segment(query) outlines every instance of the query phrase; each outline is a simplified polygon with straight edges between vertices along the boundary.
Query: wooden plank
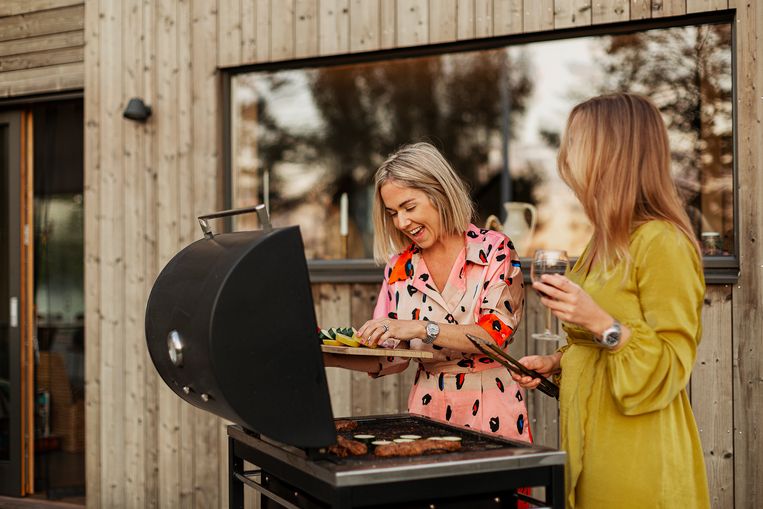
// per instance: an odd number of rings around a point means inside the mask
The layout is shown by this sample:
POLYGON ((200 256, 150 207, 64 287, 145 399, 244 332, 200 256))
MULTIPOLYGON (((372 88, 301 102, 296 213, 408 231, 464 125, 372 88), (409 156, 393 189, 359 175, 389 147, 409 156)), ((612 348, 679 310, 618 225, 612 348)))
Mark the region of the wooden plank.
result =
POLYGON ((57 91, 79 89, 84 86, 84 65, 81 61, 52 67, 37 68, 18 70, 0 74, 0 97, 4 97, 57 91))
POLYGON ((523 22, 524 32, 531 32, 549 30, 553 29, 554 25, 554 0, 537 0, 532 2, 528 1, 524 1, 524 17, 523 22))
POLYGON ((626 21, 630 19, 630 7, 629 0, 597 0, 593 2, 592 17, 593 24, 600 24, 626 21))
POLYGON ((647 19, 651 17, 652 13, 652 4, 651 0, 631 0, 630 7, 630 19, 632 20, 647 19))
POLYGON ((763 464, 761 426, 763 419, 763 343, 760 338, 763 327, 763 314, 760 310, 760 304, 763 300, 763 243, 760 236, 763 231, 763 210, 760 206, 760 198, 763 194, 763 105, 761 98, 763 89, 763 5, 758 1, 737 1, 735 35, 737 98, 737 157, 739 257, 741 261, 739 281, 733 288, 733 304, 732 333, 734 364, 734 501, 736 508, 757 507, 763 497, 763 464))
POLYGON ((728 0, 686 0, 686 13, 692 13, 726 9, 729 7, 728 0))
MULTIPOLYGON (((241 54, 239 64, 246 64, 255 63, 257 60, 257 0, 242 0, 240 5, 241 13, 241 54)), ((217 17, 217 11, 203 14, 205 15, 217 17)), ((202 7, 203 12, 207 10, 202 7)))
POLYGON ((75 5, 69 7, 0 18, 0 41, 3 41, 78 30, 84 29, 84 5, 75 5))
POLYGON ((703 333, 691 379, 692 393, 691 404, 702 442, 712 507, 730 508, 734 506, 733 499, 734 472, 733 401, 729 396, 732 392, 732 346, 728 341, 732 333, 732 314, 731 289, 728 285, 708 286, 705 298, 702 315, 703 333))
POLYGON ((558 29, 579 26, 586 26, 591 24, 592 17, 591 0, 555 0, 554 7, 554 27, 558 29))
MULTIPOLYGON (((322 284, 313 286, 314 300, 317 310, 316 314, 318 325, 323 328, 349 325, 351 318, 351 309, 350 286, 337 284, 322 284)), ((352 377, 350 371, 340 368, 327 368, 326 370, 331 398, 332 410, 335 417, 352 415, 351 391, 351 385, 352 377)))
POLYGON ((417 362, 411 361, 409 367, 401 373, 392 376, 398 380, 392 379, 386 382, 391 385, 393 384, 398 387, 397 402, 395 409, 391 409, 389 413, 407 413, 408 410, 407 401, 413 386, 413 383, 418 366, 417 362))
MULTIPOLYGON (((394 48, 399 44, 398 40, 397 23, 397 0, 380 0, 379 16, 380 16, 380 49, 394 48)), ((376 0, 367 0, 370 2, 376 0)))
MULTIPOLYGON (((154 151, 156 131, 155 122, 148 122, 144 125, 140 148, 135 148, 141 152, 141 170, 143 174, 143 192, 145 197, 146 209, 144 217, 144 238, 143 243, 144 257, 145 291, 147 295, 159 270, 158 249, 158 209, 156 205, 159 195, 157 191, 157 170, 154 151)), ((159 489, 159 426, 159 386, 161 382, 145 347, 144 350, 144 381, 145 385, 143 419, 145 423, 143 441, 144 449, 144 503, 141 507, 159 509, 160 498, 159 489)), ((142 28, 142 70, 141 74, 142 86, 145 96, 156 112, 156 74, 157 70, 156 51, 156 39, 157 27, 162 27, 162 21, 158 20, 156 2, 144 6, 142 28)))
POLYGON ((524 356, 528 355, 528 351, 526 337, 528 334, 528 310, 526 306, 523 311, 523 315, 518 327, 508 348, 508 353, 517 360, 524 356))
POLYGON ((101 342, 99 296, 101 286, 100 275, 100 192, 100 114, 101 98, 99 70, 100 66, 100 5, 92 1, 85 10, 88 28, 85 37, 87 42, 85 56, 88 66, 83 70, 85 86, 88 92, 84 98, 84 174, 83 178, 84 212, 84 275, 87 282, 84 288, 85 332, 85 420, 86 424, 85 445, 85 480, 88 508, 102 507, 101 486, 101 454, 102 440, 100 419, 101 399, 100 383, 101 377, 101 342))
POLYGON ((230 507, 228 495, 229 480, 228 475, 228 448, 227 425, 231 424, 229 421, 220 419, 221 424, 217 430, 218 458, 218 465, 221 465, 218 469, 218 477, 220 489, 219 504, 217 507, 223 508, 230 507))
POLYGON ((103 165, 100 174, 101 207, 99 211, 102 227, 98 251, 102 262, 101 269, 100 316, 101 344, 101 435, 106 438, 100 451, 103 483, 102 496, 104 507, 114 507, 122 504, 125 496, 123 479, 125 474, 124 463, 113 459, 122 456, 125 437, 124 415, 125 403, 123 387, 125 337, 124 332, 124 305, 123 301, 125 289, 124 257, 124 215, 125 203, 123 191, 123 129, 124 125, 121 113, 123 107, 122 54, 122 38, 121 5, 105 1, 101 8, 101 22, 102 35, 99 41, 102 59, 99 80, 103 87, 102 103, 100 107, 99 131, 102 160, 109 163, 103 165))
POLYGON ((523 0, 493 0, 494 6, 493 12, 494 26, 493 32, 494 36, 522 33, 524 20, 523 11, 523 0))
POLYGON ((256 21, 257 25, 256 36, 256 56, 257 62, 265 62, 271 59, 270 50, 271 52, 271 40, 270 36, 271 30, 271 8, 270 0, 256 0, 256 21))
POLYGON ((81 6, 85 4, 84 0, 3 0, 0 4, 0 17, 11 16, 42 11, 77 5, 81 6))
MULTIPOLYGON (((528 415, 535 443, 555 448, 559 448, 559 435, 558 404, 557 400, 550 398, 539 391, 535 390, 527 392, 528 415)), ((547 355, 552 353, 560 346, 555 342, 532 339, 531 334, 543 330, 545 326, 546 314, 546 309, 541 305, 537 294, 528 287, 526 291, 525 326, 526 333, 525 342, 527 355, 547 355)))
POLYGON ((457 13, 456 17, 457 21, 457 39, 472 39, 475 35, 475 0, 457 0, 457 13))
POLYGON ((242 32, 242 9, 240 0, 222 2, 217 14, 218 28, 217 32, 218 60, 218 64, 222 67, 239 65, 242 61, 242 49, 243 45, 242 32))
POLYGON ((84 46, 84 32, 80 30, 69 32, 11 40, 11 41, 0 42, 0 57, 36 52, 41 52, 65 48, 80 47, 84 46))
POLYGON ((295 10, 294 0, 271 0, 271 57, 273 61, 293 59, 295 48, 295 35, 294 31, 295 19, 295 10))
POLYGON ((194 125, 191 117, 193 105, 192 47, 193 43, 192 37, 190 0, 177 0, 177 28, 178 32, 177 49, 177 80, 178 86, 175 94, 177 117, 176 133, 177 137, 177 163, 179 186, 179 249, 199 238, 197 216, 204 213, 204 209, 197 210, 197 205, 194 201, 194 188, 195 182, 191 156, 191 152, 193 148, 193 131, 194 125))
POLYGON ((0 61, 0 72, 4 72, 16 70, 43 67, 48 67, 62 64, 84 62, 84 46, 56 49, 16 55, 4 56, 0 61))
POLYGON ((428 43, 429 33, 428 4, 427 0, 397 0, 397 44, 400 46, 410 46, 423 45, 428 43))
MULTIPOLYGON (((217 124, 208 120, 217 118, 221 115, 220 106, 221 90, 214 48, 206 44, 199 44, 194 41, 210 40, 215 34, 217 27, 215 20, 216 10, 210 6, 208 0, 193 0, 194 22, 192 28, 192 77, 191 81, 192 89, 191 122, 193 126, 191 144, 194 187, 192 200, 195 205, 191 221, 197 216, 212 210, 217 210, 221 204, 218 194, 218 180, 221 169, 219 129, 217 124)), ((194 235, 198 225, 193 224, 194 235)))
POLYGON ((686 0, 653 0, 652 5, 652 17, 656 18, 660 17, 682 15, 686 13, 686 0))
POLYGON ((478 38, 482 38, 491 37, 493 34, 493 0, 475 0, 475 36, 478 38))
POLYGON ((356 347, 328 345, 325 344, 320 347, 323 352, 328 353, 352 356, 387 357, 414 358, 425 358, 429 359, 433 358, 433 353, 426 351, 400 349, 356 347))
POLYGON ((379 0, 352 0, 350 4, 350 36, 349 43, 351 52, 355 52, 372 51, 380 48, 381 41, 380 36, 380 4, 379 0))
MULTIPOLYGON (((141 150, 143 131, 141 123, 123 121, 124 133, 123 165, 124 169, 124 192, 126 204, 124 215, 124 261, 126 273, 124 293, 125 337, 123 381, 125 397, 124 404, 124 491, 122 503, 128 503, 141 507, 145 506, 145 435, 144 418, 145 371, 144 312, 146 297, 145 264, 143 242, 146 205, 145 201, 141 150)), ((121 39, 123 64, 121 78, 124 89, 139 96, 144 96, 142 86, 143 51, 141 46, 133 43, 132 36, 143 31, 143 3, 139 0, 127 0, 122 3, 121 19, 132 31, 123 31, 121 39)))
POLYGON ((319 23, 319 53, 322 55, 328 55, 340 53, 347 53, 350 49, 350 0, 323 0, 320 2, 319 23))
MULTIPOLYGON (((381 414, 377 406, 379 399, 377 395, 381 390, 381 380, 370 378, 368 374, 364 372, 352 371, 351 376, 352 381, 351 388, 352 416, 381 414)), ((351 325, 358 328, 368 320, 372 318, 378 292, 378 284, 352 284, 351 289, 351 325)))
POLYGON ((434 44, 438 43, 454 41, 457 37, 457 4, 456 0, 430 0, 429 6, 430 28, 429 32, 430 36, 430 43, 434 44))
POLYGON ((295 9, 295 58, 302 58, 319 55, 318 18, 317 6, 315 0, 296 0, 295 9))

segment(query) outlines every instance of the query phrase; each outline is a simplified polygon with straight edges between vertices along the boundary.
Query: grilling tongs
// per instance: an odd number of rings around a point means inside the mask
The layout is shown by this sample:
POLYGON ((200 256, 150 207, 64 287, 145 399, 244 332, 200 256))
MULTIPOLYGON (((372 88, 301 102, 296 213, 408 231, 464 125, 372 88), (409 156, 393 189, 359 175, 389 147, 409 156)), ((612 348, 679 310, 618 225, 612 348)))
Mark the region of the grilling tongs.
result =
POLYGON ((527 368, 494 344, 467 333, 466 336, 476 348, 485 355, 504 366, 510 371, 522 375, 540 379, 541 381, 537 388, 539 390, 545 394, 556 399, 559 399, 559 387, 538 372, 527 368))

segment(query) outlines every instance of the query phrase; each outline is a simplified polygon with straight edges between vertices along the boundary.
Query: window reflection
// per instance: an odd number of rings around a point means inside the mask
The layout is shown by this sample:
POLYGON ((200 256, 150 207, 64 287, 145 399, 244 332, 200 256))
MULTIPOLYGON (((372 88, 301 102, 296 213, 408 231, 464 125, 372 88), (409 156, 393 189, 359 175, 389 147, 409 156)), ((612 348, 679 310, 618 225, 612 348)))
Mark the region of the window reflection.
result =
MULTIPOLYGON (((588 97, 610 91, 630 91, 650 96, 661 110, 668 125, 673 151, 674 175, 699 238, 720 237, 718 254, 733 254, 732 119, 731 41, 728 23, 654 30, 617 36, 601 36, 519 45, 496 49, 273 72, 252 72, 234 76, 232 88, 233 206, 240 207, 267 202, 275 226, 300 224, 309 259, 334 259, 342 256, 339 197, 346 192, 349 198, 349 258, 371 258, 372 232, 370 213, 373 172, 386 156, 404 143, 425 139, 437 145, 469 184, 477 207, 476 224, 482 225, 493 214, 516 236, 515 243, 524 257, 537 248, 561 248, 576 256, 582 252, 591 228, 578 202, 557 176, 555 158, 561 131, 572 105, 588 97)), ((242 216, 236 228, 254 227, 253 220, 242 216)))

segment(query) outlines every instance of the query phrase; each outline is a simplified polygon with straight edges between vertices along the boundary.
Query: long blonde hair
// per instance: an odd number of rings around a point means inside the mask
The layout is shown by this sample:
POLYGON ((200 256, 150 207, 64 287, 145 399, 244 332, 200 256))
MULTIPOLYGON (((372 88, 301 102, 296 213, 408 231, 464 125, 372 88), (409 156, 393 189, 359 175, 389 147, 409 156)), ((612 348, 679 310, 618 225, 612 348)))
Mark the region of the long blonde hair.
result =
POLYGON ((637 226, 651 220, 663 220, 671 223, 688 238, 699 252, 699 247, 670 172, 670 151, 666 127, 658 110, 647 98, 635 94, 617 93, 595 97, 575 106, 569 116, 557 159, 560 176, 577 196, 595 229, 584 264, 588 266, 595 260, 601 262, 606 271, 621 261, 630 262, 628 247, 631 233, 637 226))
POLYGON ((400 252, 410 244, 410 240, 395 225, 386 212, 384 203, 381 196, 381 187, 390 180, 402 186, 424 191, 439 214, 441 228, 440 235, 463 234, 467 231, 474 212, 474 207, 465 184, 447 161, 435 147, 428 143, 421 142, 404 146, 394 153, 377 169, 374 179, 375 192, 373 212, 374 234, 374 258, 379 263, 385 263, 390 255, 400 252))

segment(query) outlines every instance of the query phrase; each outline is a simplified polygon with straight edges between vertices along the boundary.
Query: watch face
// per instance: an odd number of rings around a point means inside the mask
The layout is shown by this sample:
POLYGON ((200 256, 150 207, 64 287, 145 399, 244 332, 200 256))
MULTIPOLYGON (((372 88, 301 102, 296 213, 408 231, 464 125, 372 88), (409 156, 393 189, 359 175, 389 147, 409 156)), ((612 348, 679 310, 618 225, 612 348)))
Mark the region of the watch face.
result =
POLYGON ((614 347, 619 344, 621 337, 621 325, 616 319, 612 326, 604 331, 601 338, 601 343, 607 347, 614 347))
POLYGON ((620 339, 620 334, 616 332, 609 332, 611 333, 606 333, 602 339, 603 343, 608 346, 614 346, 618 344, 620 339))
POLYGON ((439 327, 434 323, 428 323, 426 327, 426 331, 429 336, 434 336, 438 334, 439 332, 439 327))

